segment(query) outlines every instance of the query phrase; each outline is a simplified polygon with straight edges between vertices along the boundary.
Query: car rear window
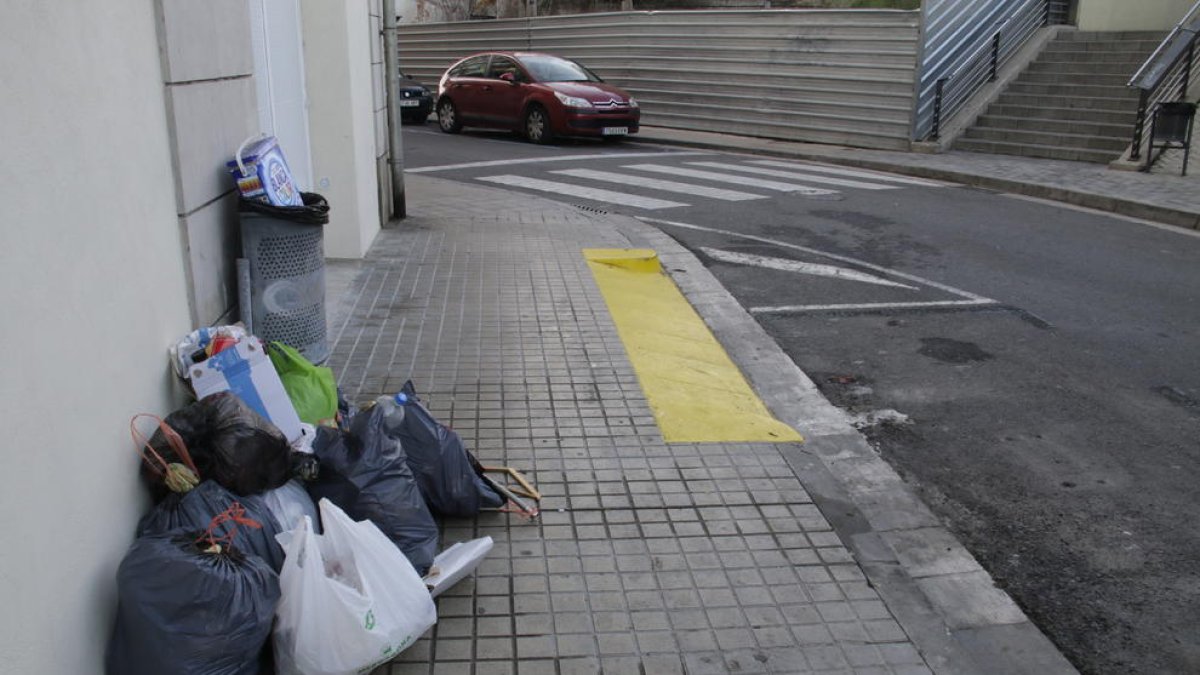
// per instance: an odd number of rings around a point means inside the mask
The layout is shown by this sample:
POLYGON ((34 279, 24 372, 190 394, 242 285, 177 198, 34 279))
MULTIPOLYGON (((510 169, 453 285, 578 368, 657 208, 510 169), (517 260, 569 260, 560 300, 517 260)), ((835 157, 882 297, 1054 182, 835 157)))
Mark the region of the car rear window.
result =
POLYGON ((484 77, 487 60, 487 56, 481 56, 468 59, 454 67, 449 73, 451 77, 484 77))
POLYGON ((602 81, 597 76, 578 63, 557 57, 542 55, 524 55, 517 58, 536 80, 543 82, 602 81))

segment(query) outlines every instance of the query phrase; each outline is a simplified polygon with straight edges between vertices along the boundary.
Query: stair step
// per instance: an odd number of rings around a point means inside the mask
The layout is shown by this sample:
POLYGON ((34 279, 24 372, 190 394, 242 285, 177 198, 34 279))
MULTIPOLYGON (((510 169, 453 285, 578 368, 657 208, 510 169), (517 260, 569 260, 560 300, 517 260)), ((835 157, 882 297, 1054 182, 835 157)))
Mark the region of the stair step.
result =
POLYGON ((1127 148, 1135 121, 1139 92, 1127 85, 1129 79, 1165 37, 1165 32, 1094 32, 1064 31, 1005 89, 989 109, 953 144, 956 149, 971 151, 1100 163, 1114 160, 1127 148))
POLYGON ((1066 31, 1056 36, 1056 41, 1079 42, 1125 42, 1150 41, 1161 42, 1168 33, 1164 31, 1066 31))
POLYGON ((1027 84, 1017 81, 1010 85, 1007 90, 1014 93, 1056 96, 1080 96, 1102 98, 1109 98, 1136 101, 1138 97, 1138 92, 1123 85, 1119 86, 1103 86, 1068 84, 1027 84))
POLYGON ((1040 54, 1036 63, 1077 64, 1081 63, 1102 66, 1107 69, 1114 68, 1123 68, 1134 64, 1139 65, 1149 57, 1149 53, 1144 54, 1140 52, 1115 52, 1096 50, 1058 50, 1046 49, 1040 54))
POLYGON ((1088 61, 1084 60, 1076 61, 1059 61, 1043 59, 1039 59, 1027 67, 1023 73, 1034 73, 1041 74, 1046 73, 1080 75, 1094 75, 1129 78, 1144 61, 1139 60, 1135 62, 1125 63, 1088 61))
POLYGON ((1126 140, 1131 136, 1132 125, 1106 123, 1087 120, 1054 119, 1043 114, 1035 117, 1018 117, 993 114, 990 110, 987 114, 980 116, 976 123, 977 127, 1020 132, 1034 132, 1126 140))
POLYGON ((1020 105, 996 103, 989 107, 986 114, 1004 117, 1029 118, 1039 118, 1057 120, 1076 120, 1107 124, 1124 125, 1131 130, 1136 121, 1136 112, 1133 108, 1123 111, 1114 111, 1100 110, 1090 106, 1068 107, 1048 107, 1043 104, 1044 100, 1039 98, 1037 105, 1020 105))
POLYGON ((1034 71, 1026 70, 1016 79, 1014 83, 1027 84, 1070 85, 1103 86, 1108 87, 1126 87, 1131 75, 1121 74, 1093 73, 1079 72, 1054 72, 1042 70, 1034 71))
POLYGON ((1107 112, 1136 112, 1137 104, 1137 97, 1119 97, 1053 95, 1004 91, 995 103, 1002 105, 1009 105, 1060 108, 1074 108, 1100 110, 1107 112))
POLYGON ((1113 138, 1035 131, 1001 129, 973 126, 965 132, 964 138, 1029 145, 1040 145, 1088 150, 1110 151, 1117 155, 1128 146, 1128 138, 1113 138))
POLYGON ((1068 52, 1082 51, 1087 52, 1099 52, 1129 54, 1136 53, 1148 55, 1154 51, 1162 41, 1158 40, 1136 41, 1081 41, 1053 42, 1047 46, 1047 51, 1054 53, 1061 51, 1068 52))
POLYGON ((963 138, 955 142, 953 149, 974 152, 1013 155, 1051 159, 1097 163, 1107 163, 1117 158, 1120 153, 1041 145, 1034 145, 970 139, 963 138))

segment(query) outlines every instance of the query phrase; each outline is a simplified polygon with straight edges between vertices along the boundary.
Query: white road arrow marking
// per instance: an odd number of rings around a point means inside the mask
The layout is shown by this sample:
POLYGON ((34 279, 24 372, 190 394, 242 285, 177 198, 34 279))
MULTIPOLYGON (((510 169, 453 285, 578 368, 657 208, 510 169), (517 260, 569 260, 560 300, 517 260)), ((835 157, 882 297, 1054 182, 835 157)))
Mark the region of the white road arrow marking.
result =
POLYGON ((920 290, 916 287, 895 282, 876 276, 837 266, 803 262, 794 260, 727 251, 701 246, 701 251, 713 259, 729 263, 747 265, 782 271, 841 279, 878 285, 903 288, 911 290, 920 290))

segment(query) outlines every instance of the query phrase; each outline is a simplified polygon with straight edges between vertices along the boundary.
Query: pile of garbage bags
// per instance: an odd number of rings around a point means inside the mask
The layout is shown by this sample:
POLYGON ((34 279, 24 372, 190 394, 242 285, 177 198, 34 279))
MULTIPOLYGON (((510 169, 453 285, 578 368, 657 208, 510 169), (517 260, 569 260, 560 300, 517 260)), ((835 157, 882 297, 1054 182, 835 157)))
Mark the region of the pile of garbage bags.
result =
POLYGON ((393 659, 437 621, 432 597, 470 573, 492 546, 490 538, 455 544, 439 554, 439 528, 434 515, 469 517, 506 502, 454 431, 437 421, 421 403, 410 381, 402 391, 354 411, 340 394, 330 371, 307 362, 297 351, 278 343, 267 345, 236 327, 200 330, 179 341, 171 355, 179 376, 191 385, 203 377, 206 394, 193 387, 198 399, 149 426, 145 415, 130 423, 142 460, 140 471, 155 504, 137 525, 137 535, 117 573, 118 610, 105 661, 108 675, 191 673, 210 675, 332 675, 362 673, 393 659))

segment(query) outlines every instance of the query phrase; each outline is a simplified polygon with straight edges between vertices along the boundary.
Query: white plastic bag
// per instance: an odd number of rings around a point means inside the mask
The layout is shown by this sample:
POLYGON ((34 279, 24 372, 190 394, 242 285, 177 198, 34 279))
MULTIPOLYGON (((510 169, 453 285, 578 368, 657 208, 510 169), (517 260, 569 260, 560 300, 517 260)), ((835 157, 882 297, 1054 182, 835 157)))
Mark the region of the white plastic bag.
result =
POLYGON ((313 521, 313 529, 316 534, 321 534, 321 528, 316 506, 302 484, 296 479, 292 479, 278 488, 264 492, 261 496, 263 501, 279 524, 281 531, 286 532, 303 527, 302 516, 309 516, 313 521))
POLYGON ((315 534, 307 515, 301 527, 279 537, 287 555, 280 575, 281 595, 273 641, 278 675, 361 675, 393 659, 436 622, 436 609, 427 588, 403 553, 370 521, 355 522, 329 500, 321 499, 319 506, 324 535, 315 534))

